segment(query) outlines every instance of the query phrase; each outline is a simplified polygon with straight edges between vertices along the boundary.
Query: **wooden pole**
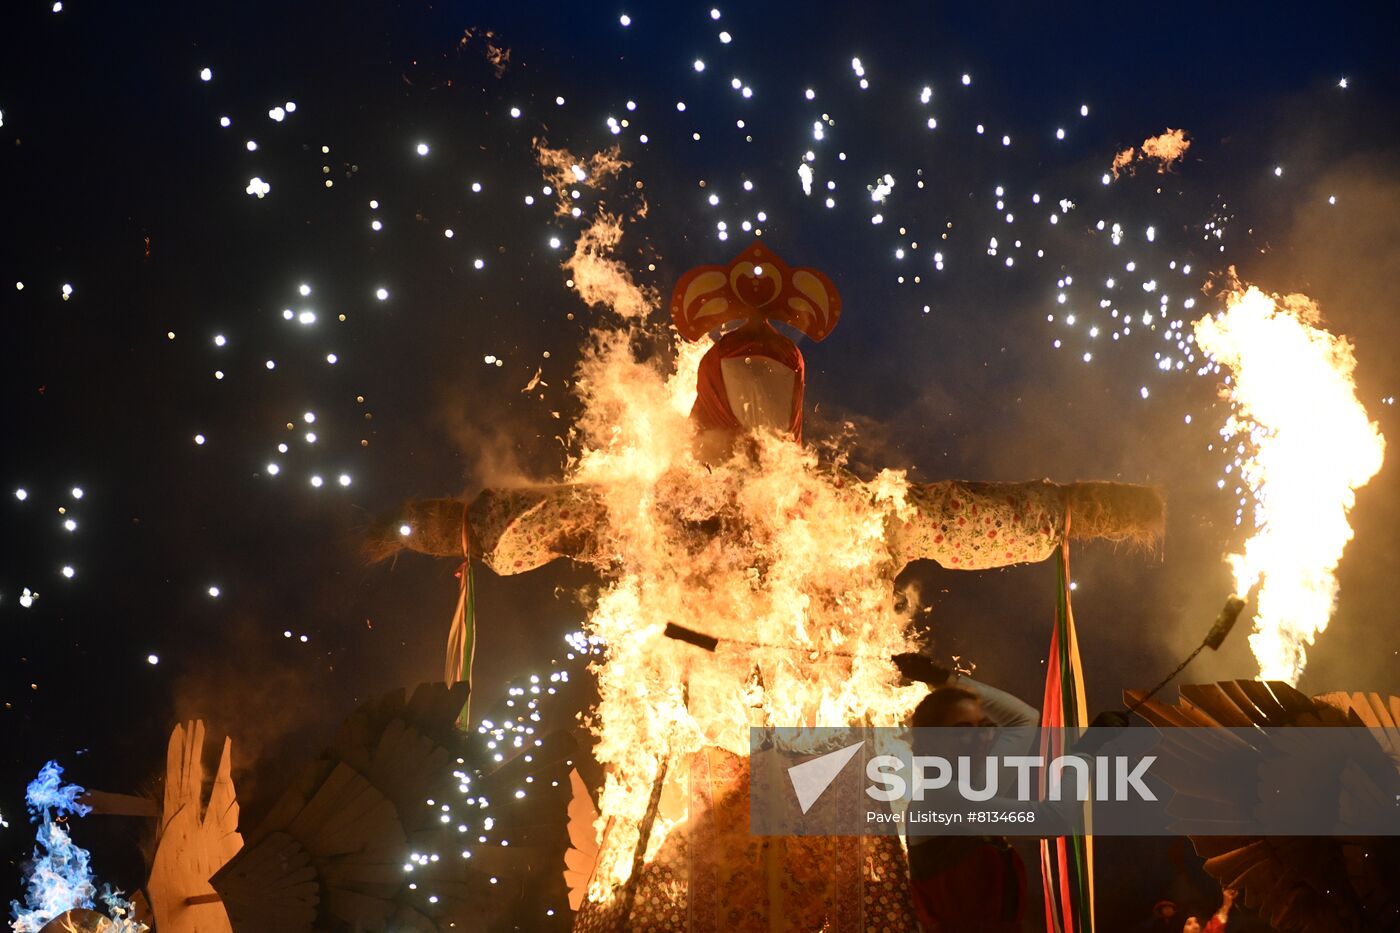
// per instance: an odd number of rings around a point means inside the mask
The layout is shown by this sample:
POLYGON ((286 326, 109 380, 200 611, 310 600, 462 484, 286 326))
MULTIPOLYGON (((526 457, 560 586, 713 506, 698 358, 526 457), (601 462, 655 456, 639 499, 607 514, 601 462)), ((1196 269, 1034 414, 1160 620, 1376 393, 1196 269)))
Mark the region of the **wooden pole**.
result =
POLYGON ((645 855, 657 815, 671 756, 669 752, 659 761, 658 772, 652 787, 647 809, 639 826, 639 836, 634 852, 631 872, 623 891, 618 913, 616 930, 620 933, 624 933, 631 928, 630 919, 636 896, 636 891, 645 862, 645 855))
POLYGON ((94 814, 156 818, 160 816, 160 805, 152 798, 94 790, 90 790, 79 797, 79 802, 91 807, 94 814))

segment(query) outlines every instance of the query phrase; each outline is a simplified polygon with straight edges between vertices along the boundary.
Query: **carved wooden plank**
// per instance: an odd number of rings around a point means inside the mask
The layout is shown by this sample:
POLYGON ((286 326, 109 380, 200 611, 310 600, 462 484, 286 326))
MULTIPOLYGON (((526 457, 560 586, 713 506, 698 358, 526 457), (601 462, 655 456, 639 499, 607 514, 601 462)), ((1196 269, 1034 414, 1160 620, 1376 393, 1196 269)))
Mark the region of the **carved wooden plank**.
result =
POLYGON ((319 901, 319 888, 310 856, 295 839, 285 833, 277 832, 246 848, 210 880, 221 896, 232 926, 239 933, 311 933, 319 901))
POLYGON ((1207 713, 1220 724, 1227 727, 1239 727, 1246 728, 1254 725, 1254 721, 1239 708, 1234 699, 1226 692, 1224 684, 1199 684, 1195 685, 1185 685, 1180 688, 1181 695, 1193 704, 1207 713))
POLYGON ((230 920, 209 880, 239 852, 243 843, 237 828, 239 812, 231 774, 231 740, 225 739, 207 807, 202 802, 206 774, 202 761, 205 733, 203 722, 195 721, 175 727, 168 744, 166 773, 158 843, 146 889, 152 913, 162 933, 232 933, 230 920))
POLYGON ((94 790, 88 790, 78 798, 78 803, 91 807, 94 814, 151 818, 158 818, 160 814, 160 806, 157 801, 147 797, 94 790))

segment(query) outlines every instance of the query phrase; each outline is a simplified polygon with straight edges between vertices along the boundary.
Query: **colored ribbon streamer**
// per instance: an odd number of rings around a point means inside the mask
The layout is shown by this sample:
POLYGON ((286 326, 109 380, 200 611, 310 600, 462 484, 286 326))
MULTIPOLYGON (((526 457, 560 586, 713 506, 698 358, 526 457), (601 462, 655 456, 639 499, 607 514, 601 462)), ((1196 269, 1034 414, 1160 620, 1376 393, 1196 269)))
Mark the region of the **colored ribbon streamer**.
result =
POLYGON ((470 687, 475 645, 475 596, 470 554, 467 519, 464 512, 462 531, 463 560, 457 572, 460 583, 459 598, 450 627, 447 647, 444 679, 448 685, 461 681, 468 684, 468 697, 457 719, 458 728, 465 730, 470 726, 470 687))
MULTIPOLYGON (((1042 727, 1060 730, 1047 741, 1046 757, 1065 755, 1067 730, 1086 728, 1088 721, 1083 675, 1070 597, 1069 543, 1070 515, 1066 513, 1063 539, 1057 557, 1057 599, 1055 623, 1050 646, 1042 714, 1042 727)), ((1087 834, 1041 840, 1041 857, 1047 930, 1057 933, 1094 933, 1093 838, 1087 834)), ((1091 832, 1089 817, 1090 802, 1085 801, 1085 827, 1091 832)))

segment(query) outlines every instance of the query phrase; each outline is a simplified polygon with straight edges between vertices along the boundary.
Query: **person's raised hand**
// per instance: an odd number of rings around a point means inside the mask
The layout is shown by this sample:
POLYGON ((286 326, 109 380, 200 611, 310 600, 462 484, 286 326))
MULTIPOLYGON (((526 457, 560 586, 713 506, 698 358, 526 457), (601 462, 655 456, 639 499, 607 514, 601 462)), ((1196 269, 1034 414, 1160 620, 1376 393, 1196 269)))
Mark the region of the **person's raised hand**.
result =
POLYGON ((906 652, 893 656, 892 661, 903 676, 909 681, 925 683, 935 687, 945 685, 953 674, 952 670, 937 664, 931 659, 924 655, 912 652, 906 652))

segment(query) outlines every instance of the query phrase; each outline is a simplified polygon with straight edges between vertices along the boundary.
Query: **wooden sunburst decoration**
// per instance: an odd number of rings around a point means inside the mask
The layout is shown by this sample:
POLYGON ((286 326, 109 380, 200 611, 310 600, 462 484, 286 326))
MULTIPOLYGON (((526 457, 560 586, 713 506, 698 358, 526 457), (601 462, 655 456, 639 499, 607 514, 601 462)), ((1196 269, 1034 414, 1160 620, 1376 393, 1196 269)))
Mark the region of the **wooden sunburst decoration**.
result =
MULTIPOLYGON (((1202 806, 1188 809, 1211 812, 1222 827, 1258 811, 1265 799, 1306 787, 1312 798, 1329 788, 1336 798, 1318 803, 1332 806, 1345 823, 1365 827, 1367 808, 1379 805, 1400 786, 1400 697, 1338 692, 1309 697, 1285 683, 1241 680, 1183 686, 1176 706, 1149 699, 1137 712, 1154 725, 1168 729, 1249 729, 1253 727, 1364 727, 1377 745, 1366 770, 1317 755, 1307 773, 1286 773, 1262 760, 1257 778, 1240 797, 1219 799, 1219 782, 1211 783, 1212 797, 1198 799, 1202 806)), ((1400 929, 1400 838, 1374 835, 1316 836, 1194 835, 1189 836, 1207 871, 1224 888, 1236 888, 1242 901, 1283 933, 1350 933, 1400 929)), ((1197 803, 1191 782, 1168 779, 1178 797, 1197 803)), ((1175 763, 1186 776, 1198 763, 1184 760, 1164 762, 1169 772, 1175 763)), ((1139 700, 1144 691, 1127 690, 1123 697, 1128 706, 1139 700)))
POLYGON ((688 270, 678 281, 672 296, 672 317, 679 331, 686 340, 695 341, 724 324, 741 319, 763 319, 786 323, 816 341, 822 341, 835 327, 841 314, 841 300, 837 288, 825 274, 813 268, 791 268, 763 244, 754 242, 726 265, 704 265, 688 270))

